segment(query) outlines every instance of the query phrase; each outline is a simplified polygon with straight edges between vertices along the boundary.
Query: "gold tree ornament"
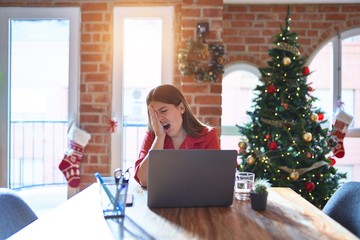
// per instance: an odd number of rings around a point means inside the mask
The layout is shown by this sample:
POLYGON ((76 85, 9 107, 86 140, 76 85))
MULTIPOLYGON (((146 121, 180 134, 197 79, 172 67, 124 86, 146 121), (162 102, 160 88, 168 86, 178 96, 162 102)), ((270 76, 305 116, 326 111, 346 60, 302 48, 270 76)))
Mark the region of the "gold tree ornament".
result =
POLYGON ((241 141, 241 142, 238 143, 238 147, 242 149, 245 149, 247 146, 246 142, 241 141))
POLYGON ((311 121, 316 122, 318 121, 318 115, 316 114, 312 114, 310 117, 311 121))
POLYGON ((312 134, 308 132, 307 132, 303 135, 303 139, 307 142, 310 142, 312 139, 312 134))
POLYGON ((291 63, 291 59, 288 57, 284 57, 282 61, 283 65, 286 66, 290 65, 291 63))
POLYGON ((300 175, 298 171, 293 170, 289 175, 290 179, 293 181, 299 180, 298 179, 300 175))
POLYGON ((247 157, 247 164, 252 165, 254 164, 256 160, 254 156, 250 155, 247 157))

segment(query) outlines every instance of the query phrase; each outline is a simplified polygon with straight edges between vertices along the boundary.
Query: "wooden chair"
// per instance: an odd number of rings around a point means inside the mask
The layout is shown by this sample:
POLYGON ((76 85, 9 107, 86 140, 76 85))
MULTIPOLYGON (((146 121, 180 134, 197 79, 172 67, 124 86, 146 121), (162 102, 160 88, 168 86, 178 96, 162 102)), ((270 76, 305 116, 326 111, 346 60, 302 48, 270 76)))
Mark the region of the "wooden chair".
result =
POLYGON ((358 237, 360 237, 360 182, 351 181, 344 184, 339 188, 335 192, 331 197, 324 207, 322 211, 353 233, 358 237))
POLYGON ((6 239, 29 224, 37 219, 36 215, 33 211, 21 197, 13 190, 6 188, 0 188, 0 240, 6 239))

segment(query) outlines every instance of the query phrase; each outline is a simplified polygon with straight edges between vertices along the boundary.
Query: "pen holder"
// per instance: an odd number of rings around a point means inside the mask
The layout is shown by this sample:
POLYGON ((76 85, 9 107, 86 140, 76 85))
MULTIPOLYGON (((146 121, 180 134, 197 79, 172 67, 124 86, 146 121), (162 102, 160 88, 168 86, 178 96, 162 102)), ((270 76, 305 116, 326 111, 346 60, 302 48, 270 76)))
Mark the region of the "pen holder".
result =
POLYGON ((127 195, 128 186, 128 182, 120 182, 116 184, 114 177, 103 177, 99 176, 101 177, 97 177, 97 183, 99 184, 103 213, 105 218, 120 218, 125 216, 126 201, 127 195))

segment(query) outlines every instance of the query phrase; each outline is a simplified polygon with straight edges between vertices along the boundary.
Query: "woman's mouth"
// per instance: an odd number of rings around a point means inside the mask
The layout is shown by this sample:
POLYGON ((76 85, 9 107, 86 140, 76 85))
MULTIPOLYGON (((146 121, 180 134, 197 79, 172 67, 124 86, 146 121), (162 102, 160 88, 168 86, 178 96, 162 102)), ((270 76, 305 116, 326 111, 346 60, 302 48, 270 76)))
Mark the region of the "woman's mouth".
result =
POLYGON ((167 123, 163 125, 163 128, 166 130, 170 128, 170 124, 168 123, 167 123))

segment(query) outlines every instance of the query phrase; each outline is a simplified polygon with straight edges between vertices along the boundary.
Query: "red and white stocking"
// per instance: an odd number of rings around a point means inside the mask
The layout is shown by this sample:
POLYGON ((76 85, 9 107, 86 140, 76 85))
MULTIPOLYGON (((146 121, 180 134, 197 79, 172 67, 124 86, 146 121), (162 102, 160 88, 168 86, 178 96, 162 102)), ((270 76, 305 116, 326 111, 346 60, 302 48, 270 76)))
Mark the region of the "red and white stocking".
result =
POLYGON ((84 153, 84 149, 88 143, 90 139, 91 135, 85 131, 73 125, 70 129, 68 133, 68 149, 65 153, 63 158, 60 164, 59 163, 59 168, 63 173, 70 187, 78 187, 80 183, 80 161, 82 158, 84 153))
POLYGON ((334 148, 333 151, 334 155, 338 158, 340 158, 344 157, 345 153, 345 151, 343 143, 348 127, 351 123, 354 117, 350 115, 341 110, 336 114, 335 119, 333 134, 334 135, 336 136, 337 144, 334 148))

